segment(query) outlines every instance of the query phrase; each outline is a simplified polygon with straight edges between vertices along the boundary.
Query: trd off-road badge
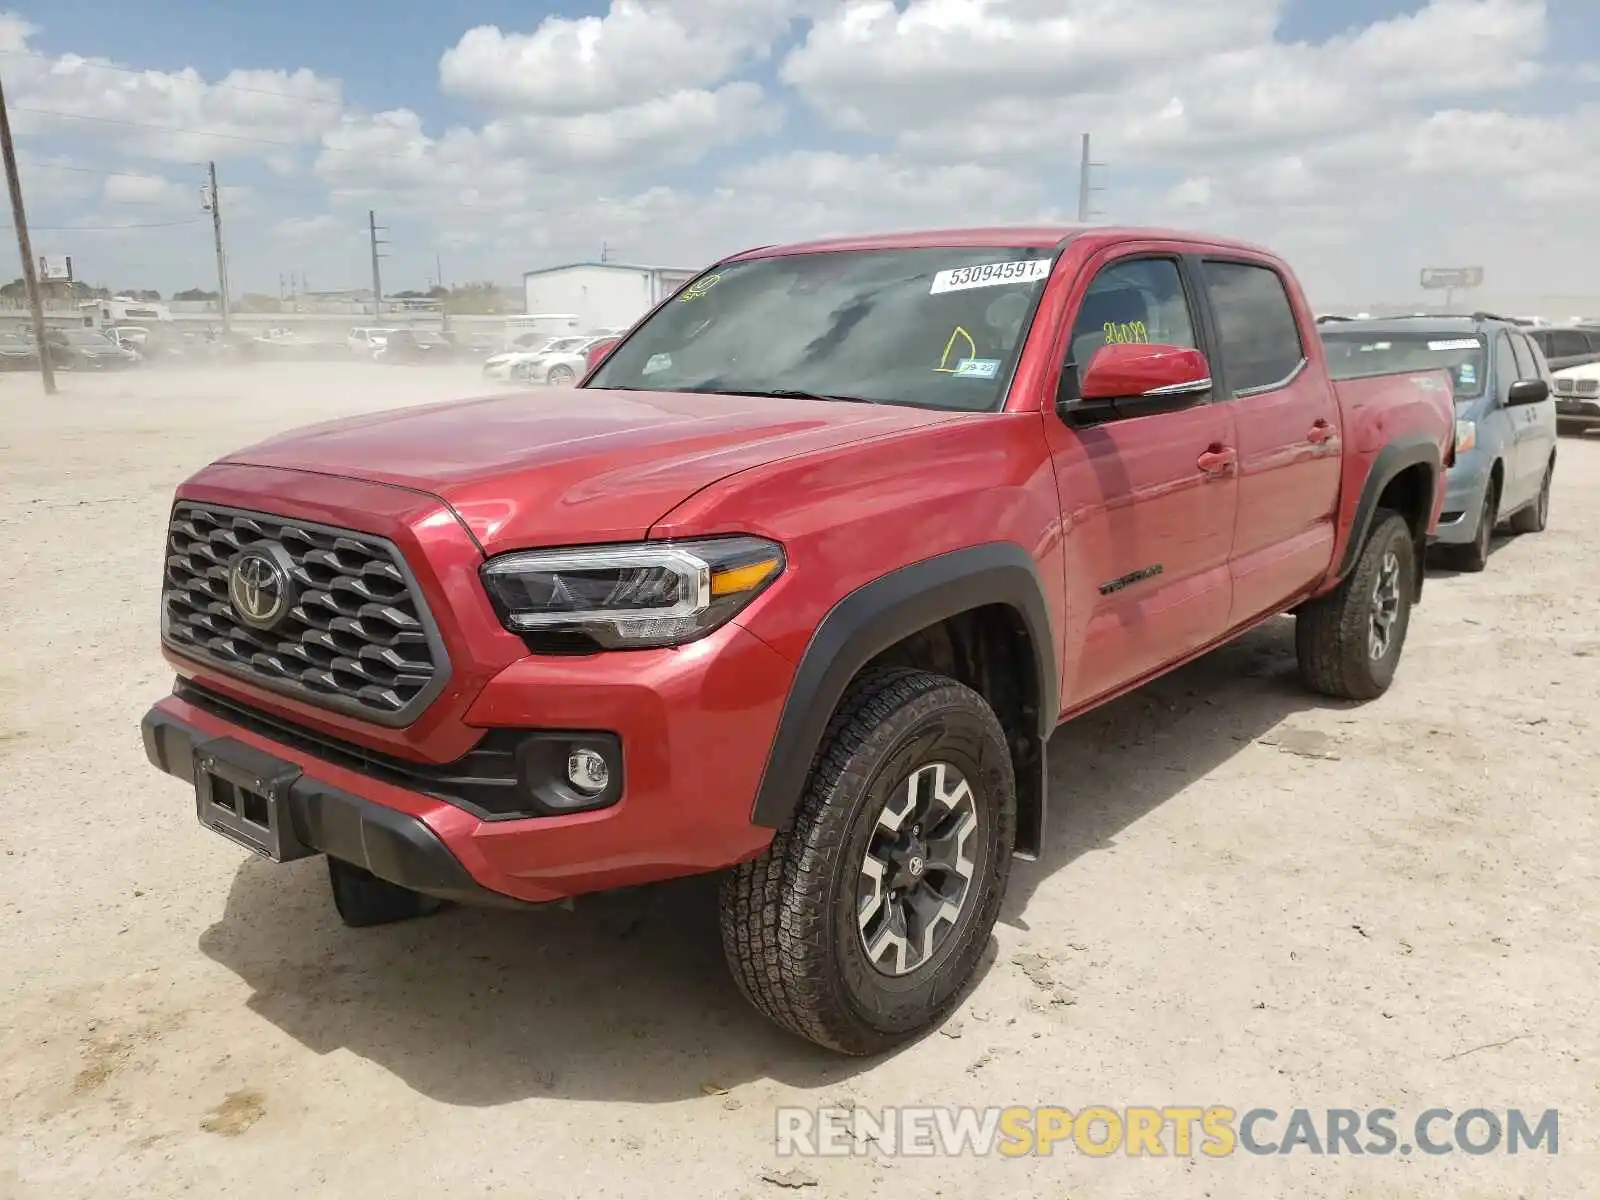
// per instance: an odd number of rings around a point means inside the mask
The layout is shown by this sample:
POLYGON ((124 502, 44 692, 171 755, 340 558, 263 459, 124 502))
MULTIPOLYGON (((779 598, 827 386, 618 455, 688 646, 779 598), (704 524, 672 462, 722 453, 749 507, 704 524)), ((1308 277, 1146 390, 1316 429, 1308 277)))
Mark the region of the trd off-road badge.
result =
POLYGON ((270 552, 262 550, 246 550, 235 558, 229 572, 228 582, 230 604, 241 620, 258 629, 269 629, 281 619, 292 604, 292 585, 287 571, 270 552))

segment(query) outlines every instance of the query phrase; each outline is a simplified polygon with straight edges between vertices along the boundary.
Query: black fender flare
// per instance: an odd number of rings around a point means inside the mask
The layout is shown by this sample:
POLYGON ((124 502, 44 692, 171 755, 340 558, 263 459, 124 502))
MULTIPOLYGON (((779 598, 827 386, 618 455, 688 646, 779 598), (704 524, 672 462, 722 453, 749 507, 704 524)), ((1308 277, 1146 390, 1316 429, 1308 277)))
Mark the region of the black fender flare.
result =
MULTIPOLYGON (((1401 472, 1418 465, 1428 466, 1430 474, 1422 532, 1426 535, 1426 523, 1431 507, 1439 473, 1442 468, 1440 447, 1425 433, 1401 436, 1384 446, 1376 456, 1365 480, 1352 523, 1351 533, 1344 550, 1337 577, 1343 580, 1353 570, 1369 536, 1382 493, 1401 472)), ((1426 547, 1426 536, 1418 539, 1418 589, 1420 593, 1422 575, 1420 563, 1426 547)))
MULTIPOLYGON (((909 635, 970 609, 997 604, 1010 606, 1020 617, 1032 641, 1039 699, 1037 757, 1041 765, 1039 781, 1018 779, 1019 802, 1025 789, 1043 788, 1043 744, 1054 730, 1059 712, 1059 674, 1049 613, 1036 564, 1024 548, 1013 542, 990 542, 941 554, 900 568, 864 584, 840 599, 821 620, 802 656, 779 721, 752 808, 752 824, 777 830, 788 826, 804 792, 806 778, 830 720, 851 680, 872 658, 909 635)), ((1037 797, 1037 831, 1019 827, 1019 851, 1037 851, 1035 834, 1042 831, 1044 792, 1037 797)))

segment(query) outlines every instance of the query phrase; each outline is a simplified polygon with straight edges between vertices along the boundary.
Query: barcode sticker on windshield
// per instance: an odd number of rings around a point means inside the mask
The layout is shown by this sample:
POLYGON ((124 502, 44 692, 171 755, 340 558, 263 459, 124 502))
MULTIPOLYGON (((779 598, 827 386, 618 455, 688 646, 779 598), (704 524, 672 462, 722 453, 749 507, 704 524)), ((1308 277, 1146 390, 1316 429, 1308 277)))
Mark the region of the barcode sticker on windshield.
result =
POLYGON ((1427 344, 1430 351, 1448 351, 1480 348, 1480 342, 1474 338, 1429 341, 1427 344))
POLYGON ((1048 277, 1054 260, 1047 258, 1039 258, 973 265, 940 271, 933 278, 929 294, 938 294, 975 288, 1033 282, 1048 277))

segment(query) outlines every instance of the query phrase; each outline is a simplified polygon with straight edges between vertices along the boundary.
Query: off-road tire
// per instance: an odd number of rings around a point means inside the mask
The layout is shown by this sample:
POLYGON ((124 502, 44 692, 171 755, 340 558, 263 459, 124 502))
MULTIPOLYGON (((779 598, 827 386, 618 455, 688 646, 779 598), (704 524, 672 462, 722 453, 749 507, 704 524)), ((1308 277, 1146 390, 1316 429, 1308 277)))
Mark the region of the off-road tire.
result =
POLYGON ((329 857, 327 861, 330 887, 336 910, 345 926, 364 927, 392 923, 428 915, 443 907, 443 902, 379 878, 363 868, 329 857))
POLYGON ((1553 479, 1554 459, 1547 466, 1542 478, 1540 490, 1535 501, 1519 510, 1509 518, 1509 524, 1512 531, 1518 535, 1542 532, 1547 527, 1550 495, 1553 479))
POLYGON ((1009 877, 1016 822, 1015 780, 1006 735, 990 706, 973 690, 949 678, 916 669, 870 669, 850 686, 827 727, 791 827, 776 834, 766 852, 728 872, 721 890, 721 929, 725 951, 737 985, 752 1004, 780 1026, 833 1051, 854 1055, 879 1053, 929 1030, 957 1003, 987 947, 1009 877), (975 866, 960 914, 927 962, 896 978, 877 972, 864 949, 857 909, 862 860, 888 799, 919 765, 952 761, 964 772, 973 793, 975 866))
POLYGON ((1296 648, 1301 675, 1308 686, 1319 693, 1340 699, 1368 700, 1383 694, 1390 686, 1401 654, 1416 593, 1417 558, 1412 532, 1403 515, 1381 508, 1354 568, 1335 590, 1302 606, 1296 618, 1296 648), (1386 651, 1374 659, 1370 647, 1375 600, 1374 595, 1387 557, 1392 554, 1398 558, 1398 606, 1386 651))

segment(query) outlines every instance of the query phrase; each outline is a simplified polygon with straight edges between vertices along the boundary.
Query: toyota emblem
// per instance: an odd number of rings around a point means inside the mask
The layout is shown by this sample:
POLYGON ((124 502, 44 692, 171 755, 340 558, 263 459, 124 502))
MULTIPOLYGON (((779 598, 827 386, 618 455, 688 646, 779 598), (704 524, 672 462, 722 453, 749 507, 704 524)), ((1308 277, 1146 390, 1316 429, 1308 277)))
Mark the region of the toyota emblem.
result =
POLYGON ((232 607, 242 621, 258 629, 270 629, 284 616, 292 602, 291 581, 287 572, 274 556, 262 550, 246 550, 234 559, 228 576, 229 598, 232 607))

